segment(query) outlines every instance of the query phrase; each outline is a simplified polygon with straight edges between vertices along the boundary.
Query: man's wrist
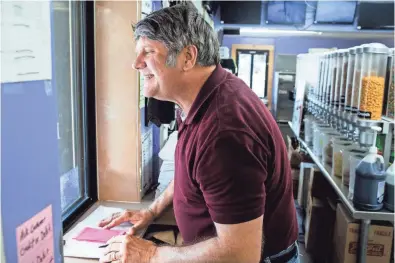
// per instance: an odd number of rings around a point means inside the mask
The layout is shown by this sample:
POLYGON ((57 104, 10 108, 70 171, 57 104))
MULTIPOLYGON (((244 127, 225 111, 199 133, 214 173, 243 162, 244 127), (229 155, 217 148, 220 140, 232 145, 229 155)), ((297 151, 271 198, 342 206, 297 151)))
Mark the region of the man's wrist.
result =
POLYGON ((154 211, 151 207, 148 207, 147 211, 150 213, 154 220, 157 216, 156 213, 154 211))

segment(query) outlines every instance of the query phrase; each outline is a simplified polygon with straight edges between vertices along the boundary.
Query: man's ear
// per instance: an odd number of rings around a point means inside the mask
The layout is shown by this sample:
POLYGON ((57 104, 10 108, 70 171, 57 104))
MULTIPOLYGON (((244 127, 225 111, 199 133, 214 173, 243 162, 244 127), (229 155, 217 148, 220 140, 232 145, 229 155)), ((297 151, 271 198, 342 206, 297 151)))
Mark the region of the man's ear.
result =
POLYGON ((197 60, 198 52, 197 48, 193 45, 190 45, 184 48, 184 61, 183 70, 186 71, 190 70, 191 69, 195 66, 197 60))

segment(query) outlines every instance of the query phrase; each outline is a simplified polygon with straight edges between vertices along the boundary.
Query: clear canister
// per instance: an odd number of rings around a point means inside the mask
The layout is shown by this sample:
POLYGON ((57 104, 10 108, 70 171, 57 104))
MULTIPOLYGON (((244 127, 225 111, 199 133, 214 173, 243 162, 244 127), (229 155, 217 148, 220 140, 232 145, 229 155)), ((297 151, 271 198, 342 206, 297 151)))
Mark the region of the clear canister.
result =
POLYGON ((361 149, 358 145, 354 144, 347 147, 345 147, 342 152, 343 163, 342 164, 342 183, 347 186, 349 185, 350 175, 350 156, 353 155, 363 154, 366 153, 366 150, 361 149))
POLYGON ((331 66, 330 71, 331 76, 330 77, 329 89, 330 93, 330 105, 333 106, 334 106, 335 100, 335 91, 336 81, 337 69, 338 53, 337 51, 333 51, 331 55, 330 61, 331 66))
POLYGON ((395 50, 393 47, 390 52, 390 56, 388 66, 388 77, 387 75, 388 81, 388 85, 387 90, 388 90, 386 110, 385 115, 389 118, 394 119, 395 117, 395 113, 394 115, 395 109, 395 65, 394 67, 395 59, 395 50))
POLYGON ((330 126, 326 124, 322 125, 322 124, 320 125, 316 125, 314 129, 313 142, 313 151, 316 156, 321 157, 322 153, 322 132, 333 130, 330 126))
POLYGON ((322 99, 323 105, 327 105, 328 101, 328 84, 330 63, 330 53, 326 53, 324 59, 324 69, 323 86, 323 94, 322 99))
POLYGON ((334 92, 333 101, 333 106, 336 108, 338 108, 340 104, 340 92, 341 80, 343 69, 343 63, 344 51, 345 50, 341 49, 336 52, 336 64, 334 72, 336 73, 335 75, 335 79, 333 91, 334 92))
POLYGON ((320 55, 320 67, 319 78, 318 93, 317 100, 320 104, 321 103, 323 94, 323 85, 325 73, 324 71, 325 69, 325 55, 320 55))
POLYGON ((332 166, 332 171, 331 175, 334 176, 341 177, 342 175, 342 165, 343 161, 342 152, 345 148, 350 146, 351 144, 352 146, 352 142, 342 139, 335 139, 333 143, 333 147, 332 166))
POLYGON ((368 120, 380 120, 382 115, 383 102, 385 89, 386 69, 389 50, 386 46, 382 44, 376 43, 363 47, 361 74, 361 84, 359 92, 359 103, 358 118, 368 120))
POLYGON ((351 112, 352 106, 351 108, 352 103, 353 83, 355 64, 355 60, 357 47, 353 47, 348 50, 348 60, 347 77, 345 91, 345 111, 350 112, 351 112))
POLYGON ((348 198, 351 200, 353 200, 354 191, 356 172, 356 168, 360 162, 365 156, 366 155, 360 154, 350 154, 349 160, 350 168, 349 188, 349 193, 348 198))
POLYGON ((351 102, 351 112, 355 114, 359 113, 358 112, 359 96, 361 84, 361 75, 362 65, 363 47, 364 45, 363 45, 356 48, 355 62, 353 75, 353 86, 351 102))
POLYGON ((321 134, 322 146, 322 152, 321 154, 323 163, 330 165, 332 164, 332 160, 333 140, 336 139, 343 137, 337 132, 331 131, 329 132, 325 132, 321 134))
POLYGON ((313 135, 313 122, 312 118, 308 116, 304 118, 304 137, 305 141, 308 145, 312 145, 313 135))
POLYGON ((339 108, 340 110, 344 109, 345 104, 346 84, 347 84, 348 64, 349 51, 345 49, 342 53, 341 70, 341 75, 339 95, 338 102, 339 100, 339 108))

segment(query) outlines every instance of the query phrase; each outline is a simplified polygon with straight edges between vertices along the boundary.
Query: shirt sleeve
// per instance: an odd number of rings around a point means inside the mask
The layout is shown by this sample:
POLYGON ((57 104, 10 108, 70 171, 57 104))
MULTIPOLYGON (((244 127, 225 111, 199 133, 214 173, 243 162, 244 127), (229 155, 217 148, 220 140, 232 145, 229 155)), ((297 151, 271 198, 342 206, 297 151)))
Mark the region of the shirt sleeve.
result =
POLYGON ((246 133, 237 131, 226 131, 221 133, 206 146, 199 159, 196 170, 196 180, 201 190, 210 214, 214 222, 222 224, 235 224, 249 221, 259 217, 264 213, 266 195, 265 188, 265 183, 267 176, 267 152, 263 146, 246 133))

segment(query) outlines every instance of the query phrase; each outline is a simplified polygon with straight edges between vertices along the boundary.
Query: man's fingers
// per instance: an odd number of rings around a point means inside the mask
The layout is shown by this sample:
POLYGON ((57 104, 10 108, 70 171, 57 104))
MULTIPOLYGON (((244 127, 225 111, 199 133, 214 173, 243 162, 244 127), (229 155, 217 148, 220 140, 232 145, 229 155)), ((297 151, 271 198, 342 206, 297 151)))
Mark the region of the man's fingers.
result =
POLYGON ((104 226, 104 228, 108 229, 114 227, 123 223, 127 221, 128 221, 127 217, 126 215, 122 215, 122 216, 116 218, 111 221, 111 222, 104 226))
POLYGON ((100 259, 100 263, 104 263, 117 262, 121 262, 121 257, 122 257, 121 253, 117 251, 118 252, 112 252, 108 253, 102 257, 100 259))
POLYGON ((115 252, 120 251, 121 245, 123 243, 112 243, 110 244, 104 249, 103 254, 106 254, 104 255, 111 253, 111 252, 115 252))
POLYGON ((135 224, 128 230, 128 234, 130 235, 134 235, 138 232, 136 231, 139 231, 141 227, 141 222, 135 224))
POLYGON ((98 225, 100 227, 102 227, 109 224, 113 219, 119 217, 121 215, 118 211, 117 213, 113 213, 111 216, 100 221, 98 225))
POLYGON ((110 239, 105 243, 108 244, 109 244, 109 245, 113 243, 122 243, 125 237, 125 235, 117 235, 119 236, 115 236, 110 239))
POLYGON ((112 219, 111 218, 107 218, 102 220, 98 223, 99 228, 100 227, 102 227, 106 225, 111 222, 112 219))

